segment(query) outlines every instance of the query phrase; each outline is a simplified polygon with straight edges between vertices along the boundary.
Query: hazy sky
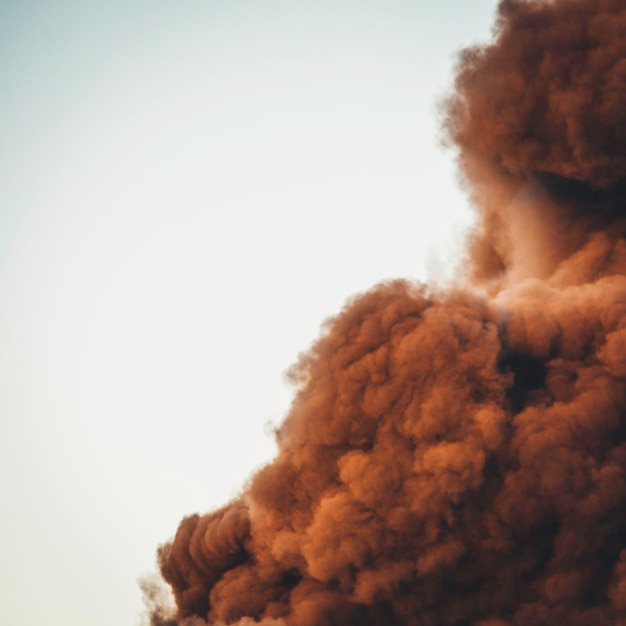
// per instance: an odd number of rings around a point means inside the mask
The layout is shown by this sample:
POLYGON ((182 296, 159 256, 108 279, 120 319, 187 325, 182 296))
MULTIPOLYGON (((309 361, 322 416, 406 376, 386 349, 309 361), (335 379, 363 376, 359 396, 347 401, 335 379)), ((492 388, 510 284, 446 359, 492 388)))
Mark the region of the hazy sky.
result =
POLYGON ((400 276, 422 279, 445 274, 469 219, 465 199, 456 187, 452 153, 439 149, 437 101, 449 86, 455 51, 487 38, 496 0, 380 1, 166 0, 107 3, 21 0, 0 2, 0 495, 0 623, 57 626, 116 626, 137 623, 142 608, 136 578, 153 568, 155 547, 172 535, 181 516, 222 505, 274 450, 267 423, 278 423, 290 402, 282 374, 315 337, 323 320, 338 311, 347 297, 385 278, 400 276))

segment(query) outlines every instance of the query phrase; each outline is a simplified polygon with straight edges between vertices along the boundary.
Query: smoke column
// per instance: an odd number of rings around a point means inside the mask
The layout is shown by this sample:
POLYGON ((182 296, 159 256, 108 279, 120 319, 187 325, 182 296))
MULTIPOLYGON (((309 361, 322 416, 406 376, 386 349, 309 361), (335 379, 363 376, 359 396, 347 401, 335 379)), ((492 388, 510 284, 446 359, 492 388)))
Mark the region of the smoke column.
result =
POLYGON ((386 283, 354 298, 337 317, 325 325, 321 338, 289 372, 297 391, 291 410, 278 432, 279 456, 256 474, 240 497, 220 510, 183 519, 173 540, 158 549, 159 569, 175 595, 176 609, 170 616, 157 604, 152 613, 152 625, 324 626, 333 625, 625 626, 626 614, 626 5, 623 0, 503 0, 499 6, 491 45, 467 49, 460 55, 454 91, 445 104, 445 134, 457 149, 461 175, 476 211, 477 225, 468 243, 465 275, 447 292, 402 281, 386 283))

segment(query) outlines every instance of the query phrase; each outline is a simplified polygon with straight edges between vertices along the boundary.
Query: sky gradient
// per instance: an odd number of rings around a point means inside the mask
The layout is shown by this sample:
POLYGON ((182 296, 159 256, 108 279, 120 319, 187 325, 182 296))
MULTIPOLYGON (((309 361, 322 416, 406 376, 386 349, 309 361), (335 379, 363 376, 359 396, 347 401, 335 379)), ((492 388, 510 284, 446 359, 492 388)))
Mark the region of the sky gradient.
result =
POLYGON ((439 148, 437 102, 448 89, 456 50, 487 38, 496 2, 451 0, 434 5, 418 2, 205 2, 5 2, 0 4, 0 331, 0 486, 2 497, 0 622, 10 624, 117 626, 137 623, 142 601, 135 580, 153 567, 155 547, 171 535, 181 515, 216 507, 235 495, 252 470, 274 454, 270 425, 280 422, 291 397, 281 375, 318 334, 322 320, 338 312, 346 298, 388 277, 436 278, 448 274, 470 216, 456 182, 452 152, 439 148))

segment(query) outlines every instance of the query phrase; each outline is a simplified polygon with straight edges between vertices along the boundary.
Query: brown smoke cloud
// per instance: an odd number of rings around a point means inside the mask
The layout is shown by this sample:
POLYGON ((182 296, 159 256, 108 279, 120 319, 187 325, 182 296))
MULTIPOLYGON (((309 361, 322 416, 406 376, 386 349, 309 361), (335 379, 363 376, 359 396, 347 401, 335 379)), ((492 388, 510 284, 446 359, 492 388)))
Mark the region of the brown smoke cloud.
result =
MULTIPOLYGON (((561 263, 585 246, 600 247, 596 239, 618 241, 622 235, 626 186, 626 108, 623 101, 626 82, 626 7, 622 0, 586 0, 534 1, 506 0, 500 3, 493 45, 465 49, 460 58, 454 94, 448 101, 446 128, 449 139, 460 148, 460 166, 480 214, 480 224, 469 253, 473 280, 501 289, 504 276, 512 272, 512 283, 531 274, 544 279, 556 271, 561 263)), ((607 275, 619 269, 605 259, 607 275)))
POLYGON ((502 1, 491 44, 461 53, 454 92, 446 104, 446 133, 458 150, 459 165, 477 212, 477 226, 469 242, 467 283, 446 292, 397 280, 354 298, 326 327, 315 345, 289 373, 298 391, 289 414, 278 431, 279 456, 255 475, 241 497, 216 512, 184 518, 173 540, 159 548, 159 569, 175 595, 176 609, 168 616, 158 602, 152 613, 152 625, 324 626, 329 625, 626 626, 626 6, 622 0, 502 1))

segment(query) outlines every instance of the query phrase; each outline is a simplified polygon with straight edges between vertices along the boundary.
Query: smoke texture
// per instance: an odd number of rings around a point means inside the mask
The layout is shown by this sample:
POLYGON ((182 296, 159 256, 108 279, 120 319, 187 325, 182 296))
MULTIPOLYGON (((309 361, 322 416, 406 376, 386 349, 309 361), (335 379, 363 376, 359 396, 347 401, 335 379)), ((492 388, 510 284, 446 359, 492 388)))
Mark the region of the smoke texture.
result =
POLYGON ((626 626, 626 6, 623 0, 502 0, 498 9, 492 43, 460 53, 454 91, 445 104, 444 133, 457 151, 460 171, 476 212, 476 226, 467 243, 466 273, 447 291, 397 280, 353 298, 339 315, 324 325, 322 336, 288 373, 297 390, 290 412, 277 432, 278 457, 255 475, 239 498, 218 511, 184 518, 173 540, 158 549, 160 572, 173 591, 176 607, 169 615, 157 601, 152 610, 152 626, 325 626, 329 625, 626 626))

